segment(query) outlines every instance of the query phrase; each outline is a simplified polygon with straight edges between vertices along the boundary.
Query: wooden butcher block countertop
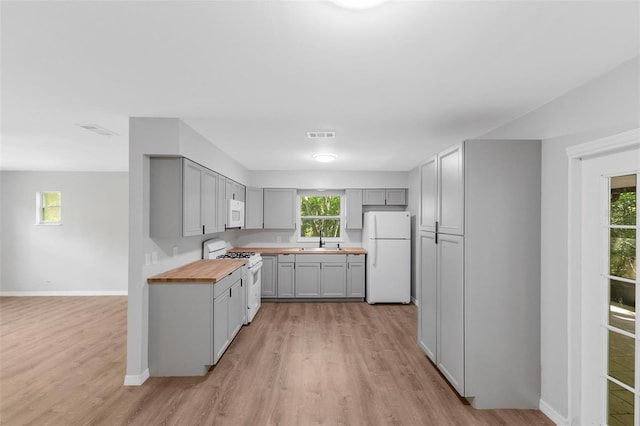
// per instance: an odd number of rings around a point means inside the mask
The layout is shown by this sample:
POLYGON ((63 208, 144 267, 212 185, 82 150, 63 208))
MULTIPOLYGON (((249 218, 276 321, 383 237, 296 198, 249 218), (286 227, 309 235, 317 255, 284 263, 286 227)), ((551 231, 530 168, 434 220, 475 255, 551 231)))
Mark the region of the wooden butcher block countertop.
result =
POLYGON ((186 283, 201 282, 215 283, 221 280, 245 264, 247 260, 226 259, 222 260, 199 260, 165 272, 148 278, 147 282, 151 284, 155 283, 182 282, 186 283))
POLYGON ((356 247, 347 247, 339 249, 327 248, 296 248, 270 247, 266 248, 256 247, 236 247, 228 251, 232 252, 242 252, 251 251, 263 254, 365 254, 367 253, 365 249, 356 247))

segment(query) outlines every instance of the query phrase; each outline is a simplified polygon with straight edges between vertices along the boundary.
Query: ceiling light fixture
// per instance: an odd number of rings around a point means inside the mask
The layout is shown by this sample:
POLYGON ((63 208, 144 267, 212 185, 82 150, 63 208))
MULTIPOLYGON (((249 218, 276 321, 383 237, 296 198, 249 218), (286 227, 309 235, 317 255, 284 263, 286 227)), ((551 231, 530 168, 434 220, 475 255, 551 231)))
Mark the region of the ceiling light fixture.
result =
POLYGON ((388 1, 389 0, 328 0, 335 4, 344 8, 351 9, 367 9, 372 8, 388 1))
POLYGON ((317 154, 313 154, 313 157, 316 161, 321 162, 330 162, 334 161, 337 157, 337 155, 329 153, 315 153, 317 154))

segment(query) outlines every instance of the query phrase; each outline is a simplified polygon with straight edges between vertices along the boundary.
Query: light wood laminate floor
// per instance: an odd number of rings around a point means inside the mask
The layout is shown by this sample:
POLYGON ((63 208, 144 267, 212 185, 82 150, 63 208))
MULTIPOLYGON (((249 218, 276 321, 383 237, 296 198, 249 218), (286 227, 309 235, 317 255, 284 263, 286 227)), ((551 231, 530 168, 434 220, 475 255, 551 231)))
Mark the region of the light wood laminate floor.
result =
POLYGON ((242 329, 217 366, 204 377, 182 378, 151 378, 140 387, 123 387, 126 364, 126 297, 1 297, 0 302, 0 424, 5 425, 114 425, 125 424, 148 425, 280 425, 284 426, 331 425, 553 425, 549 419, 537 410, 476 410, 460 400, 416 345, 416 307, 412 305, 368 305, 364 303, 265 303, 252 324, 242 329))

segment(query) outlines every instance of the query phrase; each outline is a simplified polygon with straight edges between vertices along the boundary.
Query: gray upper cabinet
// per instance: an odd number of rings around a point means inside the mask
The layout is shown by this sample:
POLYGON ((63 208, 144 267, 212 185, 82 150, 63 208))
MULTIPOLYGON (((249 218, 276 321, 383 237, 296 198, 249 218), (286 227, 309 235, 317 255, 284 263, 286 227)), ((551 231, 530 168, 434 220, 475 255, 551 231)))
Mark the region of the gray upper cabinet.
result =
POLYGON ((407 201, 406 194, 407 190, 403 188, 398 188, 394 189, 365 189, 363 196, 363 205, 406 205, 407 201))
POLYGON ((346 220, 345 229, 362 229, 363 225, 362 207, 363 203, 363 191, 360 189, 348 189, 345 191, 346 199, 346 220))
POLYGON ((386 189, 365 189, 364 192, 363 204, 368 205, 386 205, 386 189))
POLYGON ((420 199, 420 230, 430 232, 436 231, 447 234, 464 235, 464 167, 463 144, 456 144, 440 153, 423 163, 420 167, 421 192, 420 199))
POLYGON ((287 189, 265 188, 263 191, 264 203, 263 201, 264 211, 264 229, 295 229, 296 225, 295 211, 296 211, 296 189, 287 189))
POLYGON ((218 221, 217 190, 219 177, 216 173, 185 158, 169 158, 159 157, 150 159, 150 227, 149 231, 152 238, 174 238, 200 235, 219 232, 218 221))
POLYGON ((263 226, 263 188, 246 187, 245 215, 245 229, 261 229, 263 226))

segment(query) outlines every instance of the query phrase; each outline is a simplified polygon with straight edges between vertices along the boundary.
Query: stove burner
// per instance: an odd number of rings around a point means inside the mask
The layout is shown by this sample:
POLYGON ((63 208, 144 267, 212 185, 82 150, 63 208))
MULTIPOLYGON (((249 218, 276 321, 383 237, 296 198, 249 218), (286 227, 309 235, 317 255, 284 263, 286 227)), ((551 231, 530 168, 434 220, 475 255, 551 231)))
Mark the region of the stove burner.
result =
POLYGON ((223 255, 217 256, 218 259, 224 259, 222 258, 233 259, 240 259, 249 258, 255 255, 257 253, 253 252, 230 252, 232 253, 227 253, 223 255))

